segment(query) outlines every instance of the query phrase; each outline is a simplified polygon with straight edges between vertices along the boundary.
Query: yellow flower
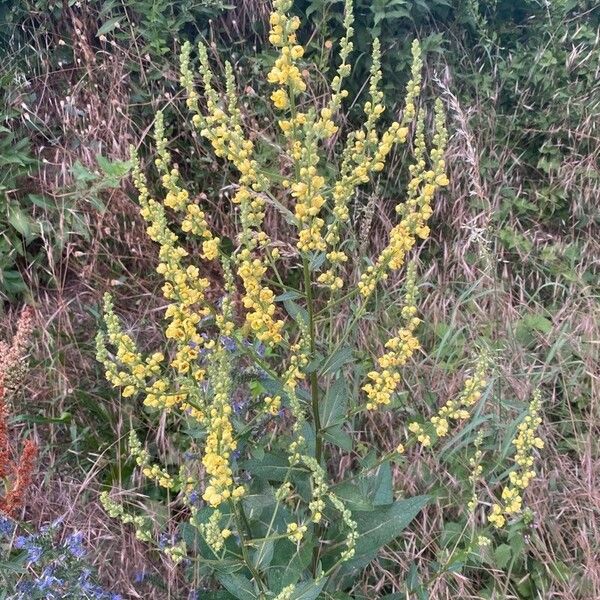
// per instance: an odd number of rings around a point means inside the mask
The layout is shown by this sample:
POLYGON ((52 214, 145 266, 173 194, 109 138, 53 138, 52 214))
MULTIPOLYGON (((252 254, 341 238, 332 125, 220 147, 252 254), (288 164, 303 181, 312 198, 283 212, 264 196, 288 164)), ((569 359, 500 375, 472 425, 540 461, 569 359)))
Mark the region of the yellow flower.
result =
POLYGON ((286 109, 289 105, 289 99, 285 90, 281 89, 276 89, 271 95, 271 99, 275 107, 279 109, 286 109))
POLYGON ((405 305, 401 311, 406 320, 405 326, 399 330, 396 336, 388 340, 384 346, 389 350, 378 359, 379 370, 370 371, 367 376, 370 381, 363 386, 362 390, 366 392, 368 400, 366 406, 367 410, 372 410, 389 404, 401 380, 399 369, 411 358, 415 351, 419 349, 420 345, 418 340, 413 334, 420 321, 419 319, 414 317, 416 313, 416 270, 412 262, 407 272, 406 291, 404 300, 405 305))

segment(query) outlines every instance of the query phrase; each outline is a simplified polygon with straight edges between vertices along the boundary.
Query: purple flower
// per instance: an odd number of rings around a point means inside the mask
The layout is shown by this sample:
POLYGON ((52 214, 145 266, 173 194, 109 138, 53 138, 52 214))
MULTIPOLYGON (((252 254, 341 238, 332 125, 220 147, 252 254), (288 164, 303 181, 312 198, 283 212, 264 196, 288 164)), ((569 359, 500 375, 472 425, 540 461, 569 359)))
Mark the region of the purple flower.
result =
POLYGON ((146 572, 144 571, 139 571, 141 572, 137 572, 134 576, 134 583, 139 584, 143 582, 145 580, 146 576, 146 572))
POLYGON ((221 335, 220 340, 223 346, 226 350, 230 352, 234 352, 235 351, 237 346, 235 341, 233 338, 226 336, 222 336, 221 335))
POLYGON ((41 577, 37 579, 36 583, 36 587, 41 591, 47 590, 49 591, 55 586, 61 586, 65 583, 60 579, 54 576, 54 571, 52 567, 46 567, 42 573, 41 577))
POLYGON ((18 536, 15 540, 14 546, 18 549, 23 549, 27 551, 27 559, 29 563, 37 563, 41 557, 43 553, 43 548, 40 546, 34 543, 36 539, 36 536, 18 536))

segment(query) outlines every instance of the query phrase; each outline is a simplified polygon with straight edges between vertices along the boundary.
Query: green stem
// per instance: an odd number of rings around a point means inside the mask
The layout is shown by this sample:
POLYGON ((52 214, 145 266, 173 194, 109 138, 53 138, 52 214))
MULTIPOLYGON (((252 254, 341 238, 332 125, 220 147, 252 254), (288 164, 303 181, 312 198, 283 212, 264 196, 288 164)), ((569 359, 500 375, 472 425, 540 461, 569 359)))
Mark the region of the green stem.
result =
POLYGON ((267 590, 260 574, 254 566, 250 558, 247 547, 249 540, 252 540, 252 535, 248 521, 241 502, 237 502, 230 501, 230 505, 236 521, 238 532, 240 536, 240 544, 243 558, 257 585, 261 591, 261 596, 262 598, 267 590))
MULTIPOLYGON (((321 465, 323 445, 319 408, 319 397, 318 378, 317 371, 315 369, 310 375, 311 399, 312 411, 315 430, 316 443, 315 444, 315 457, 318 463, 321 465)), ((313 300, 309 265, 307 259, 303 258, 305 290, 309 323, 310 347, 311 359, 314 359, 316 347, 316 337, 313 300)))

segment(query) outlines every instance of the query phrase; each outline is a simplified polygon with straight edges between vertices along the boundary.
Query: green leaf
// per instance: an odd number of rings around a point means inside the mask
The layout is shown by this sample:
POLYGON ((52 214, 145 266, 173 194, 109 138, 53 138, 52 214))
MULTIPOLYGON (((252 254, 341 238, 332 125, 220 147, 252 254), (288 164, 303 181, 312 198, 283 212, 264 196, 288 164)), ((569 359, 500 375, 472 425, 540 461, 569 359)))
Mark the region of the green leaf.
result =
POLYGON ((258 598, 258 596, 251 581, 242 575, 231 573, 218 573, 217 571, 216 576, 219 581, 225 588, 229 592, 236 598, 240 600, 249 600, 258 598))
POLYGON ((372 501, 365 492, 365 486, 349 481, 344 481, 336 486, 335 491, 336 494, 351 511, 372 511, 374 506, 372 501))
POLYGON ((268 571, 268 580, 270 589, 280 591, 289 585, 294 584, 299 580, 303 572, 310 564, 312 557, 312 546, 306 543, 298 547, 292 544, 287 539, 277 540, 275 545, 274 556, 268 571))
POLYGON ((275 299, 276 301, 281 302, 288 300, 296 300, 305 297, 301 293, 295 290, 289 290, 279 295, 275 299))
POLYGON ((345 378, 341 377, 336 379, 327 391, 325 398, 320 404, 319 408, 321 424, 321 428, 324 430, 335 425, 338 425, 343 422, 347 412, 347 404, 348 392, 345 378))
POLYGON ((352 360, 353 356, 353 351, 351 347, 343 346, 330 355, 323 365, 321 372, 322 376, 330 373, 337 373, 341 367, 352 360))
POLYGON ((373 499, 373 504, 376 506, 388 505, 393 502, 393 486, 391 466, 390 462, 386 461, 380 465, 374 475, 375 491, 373 499))
POLYGON ((240 466, 244 469, 248 471, 253 475, 271 481, 280 482, 284 481, 290 467, 287 457, 270 453, 266 453, 262 459, 252 458, 242 462, 240 466))
POLYGON ((381 548, 399 536, 402 532, 429 501, 429 496, 418 496, 412 498, 401 500, 372 512, 353 512, 353 518, 357 524, 358 538, 356 548, 356 558, 346 564, 346 569, 355 569, 365 565, 373 559, 381 548))
POLYGON ((257 548, 251 555, 251 559, 254 566, 258 571, 263 571, 269 566, 273 558, 274 550, 274 540, 265 540, 260 542, 256 542, 257 548))
POLYGON ((288 299, 283 301, 284 306, 289 315, 297 322, 301 321, 305 324, 308 324, 309 320, 308 313, 306 309, 302 307, 292 300, 288 299))
POLYGON ((98 30, 96 34, 98 36, 104 35, 112 31, 119 26, 119 24, 122 19, 121 17, 113 17, 105 22, 98 30))
POLYGON ((19 207, 15 205, 10 205, 8 212, 8 220, 11 226, 23 236, 28 239, 32 236, 36 227, 36 223, 31 218, 28 214, 19 207))
POLYGON ((342 429, 340 425, 336 425, 323 432, 323 438, 327 441, 332 443, 344 450, 350 452, 353 448, 353 439, 351 435, 342 429))
POLYGON ((316 600, 327 582, 327 578, 324 578, 318 581, 311 581, 303 582, 297 585, 291 597, 291 600, 316 600))
POLYGON ((507 544, 501 544, 496 548, 494 552, 495 566, 500 569, 504 569, 509 563, 511 559, 512 555, 512 551, 511 547, 507 544))

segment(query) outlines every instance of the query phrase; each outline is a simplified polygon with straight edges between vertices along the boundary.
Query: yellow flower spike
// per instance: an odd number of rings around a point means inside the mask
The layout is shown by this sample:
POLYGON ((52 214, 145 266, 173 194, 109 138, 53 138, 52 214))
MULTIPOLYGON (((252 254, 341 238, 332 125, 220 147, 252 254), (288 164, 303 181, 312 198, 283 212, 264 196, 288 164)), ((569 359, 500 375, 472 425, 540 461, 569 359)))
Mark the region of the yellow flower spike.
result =
POLYGON ((398 331, 397 335, 388 340, 384 346, 389 350, 378 359, 379 369, 369 372, 367 376, 370 381, 361 388, 367 395, 366 410, 374 410, 389 404, 401 381, 399 370, 412 356, 420 346, 418 340, 413 334, 420 321, 415 317, 417 310, 415 305, 417 296, 416 275, 416 268, 414 263, 410 263, 407 273, 406 288, 403 307, 401 312, 406 324, 398 331))
POLYGON ((243 493, 243 488, 235 486, 230 462, 231 454, 237 446, 231 421, 232 410, 229 401, 231 390, 231 365, 225 349, 222 344, 218 343, 211 354, 211 359, 210 363, 211 375, 210 379, 213 385, 211 406, 207 419, 207 435, 202 463, 210 480, 202 497, 211 507, 216 508, 229 498, 239 498, 243 493))
POLYGON ((419 42, 416 38, 412 44, 411 51, 412 55, 411 76, 406 86, 405 102, 405 106, 402 124, 406 124, 412 121, 416 115, 416 100, 420 94, 421 89, 422 71, 423 64, 421 48, 419 42))
POLYGON ((427 223, 433 212, 431 205, 435 193, 439 187, 446 184, 444 154, 447 142, 444 111, 441 101, 436 101, 435 110, 433 145, 429 158, 431 168, 427 170, 425 158, 424 118, 421 114, 418 119, 415 140, 415 162, 410 166, 411 179, 408 185, 406 202, 396 208, 402 219, 391 231, 388 244, 376 260, 375 264, 369 267, 361 276, 358 286, 360 293, 365 299, 370 297, 378 283, 386 278, 389 272, 400 269, 404 263, 406 255, 415 245, 418 238, 425 239, 430 235, 427 223))
POLYGON ((436 415, 431 417, 430 421, 434 427, 438 438, 444 437, 449 433, 451 420, 463 420, 469 418, 470 414, 469 409, 479 401, 488 382, 486 376, 489 370, 491 361, 489 355, 486 351, 482 351, 477 361, 473 375, 465 379, 464 386, 460 394, 456 400, 449 400, 441 407, 436 415))
MULTIPOLYGON (((342 163, 340 169, 340 179, 333 185, 332 196, 334 205, 333 217, 327 225, 325 240, 329 247, 336 248, 340 241, 341 226, 349 220, 348 204, 358 186, 369 182, 373 175, 383 170, 386 159, 396 144, 406 143, 409 129, 403 124, 407 122, 407 114, 414 114, 415 89, 419 86, 422 63, 418 41, 413 46, 413 64, 412 69, 414 81, 410 86, 411 93, 407 95, 406 104, 414 107, 405 110, 403 123, 395 122, 379 137, 374 129, 383 111, 382 100, 384 95, 379 88, 381 76, 379 40, 375 39, 373 46, 373 54, 370 75, 370 100, 365 103, 364 109, 367 119, 363 130, 352 132, 342 153, 342 163)), ((332 251, 334 259, 329 258, 331 266, 319 279, 320 283, 330 286, 334 290, 340 288, 336 273, 342 261, 336 259, 340 256, 332 251)), ((360 280, 359 287, 362 293, 367 296, 374 290, 374 282, 360 280)), ((424 233, 425 229, 419 229, 420 233, 424 233)), ((406 252, 412 246, 408 244, 406 252)))
MULTIPOLYGON (((268 188, 269 180, 260 170, 254 157, 254 143, 244 135, 235 87, 233 70, 230 64, 226 63, 227 112, 220 107, 218 95, 212 85, 213 74, 210 68, 206 47, 202 43, 199 47, 200 66, 208 114, 203 116, 197 111, 193 120, 201 135, 210 141, 217 155, 230 161, 240 173, 240 186, 232 201, 240 207, 241 232, 239 237, 241 248, 234 256, 238 274, 242 280, 245 292, 243 303, 247 310, 246 321, 248 330, 265 344, 272 346, 281 343, 283 322, 274 318, 275 308, 273 292, 262 283, 266 270, 266 259, 257 257, 254 253, 258 246, 268 245, 268 238, 261 230, 265 212, 265 203, 261 193, 268 188)), ((189 87, 189 48, 184 58, 181 77, 189 87)), ((202 246, 207 257, 217 255, 214 245, 209 238, 202 246)), ((192 224, 184 223, 184 228, 192 231, 192 224)), ((197 101, 191 107, 194 112, 198 110, 197 101)))
MULTIPOLYGON (((148 224, 147 232, 150 238, 159 244, 159 265, 157 270, 164 278, 163 294, 167 300, 171 301, 165 312, 165 318, 170 321, 166 329, 167 338, 175 340, 178 354, 174 367, 178 372, 182 366, 187 373, 185 354, 191 345, 197 347, 202 345, 203 339, 197 331, 198 323, 210 312, 205 299, 205 292, 209 286, 209 280, 199 277, 198 267, 184 267, 183 260, 188 254, 178 243, 178 236, 169 229, 163 205, 150 198, 145 176, 142 172, 135 152, 132 148, 133 180, 138 191, 142 215, 148 224)), ((154 402, 155 398, 150 398, 149 402, 154 402)))
POLYGON ((521 512, 523 504, 523 492, 530 484, 536 474, 533 468, 534 460, 534 449, 543 447, 543 442, 537 435, 537 430, 542 421, 539 415, 541 404, 541 394, 539 390, 535 390, 526 415, 523 421, 517 428, 517 434, 512 442, 516 449, 515 459, 516 469, 509 474, 509 485, 505 486, 501 493, 501 503, 497 503, 492 506, 492 510, 488 517, 488 521, 497 528, 503 527, 507 519, 521 512))
POLYGON ((144 360, 135 343, 131 337, 123 333, 120 321, 114 312, 114 308, 111 296, 107 293, 104 297, 103 310, 107 331, 106 335, 100 332, 96 335, 96 358, 104 366, 106 379, 114 386, 123 388, 122 397, 129 397, 146 390, 150 380, 160 374, 161 366, 164 356, 157 352, 144 360), (114 360, 108 353, 107 343, 114 348, 114 360))
POLYGON ((299 431, 306 418, 299 398, 297 394, 297 386, 306 378, 303 370, 309 362, 310 352, 310 338, 308 327, 301 319, 298 323, 300 331, 300 335, 299 340, 290 346, 290 362, 282 378, 283 384, 283 389, 289 400, 290 409, 295 420, 294 425, 294 430, 299 431))

